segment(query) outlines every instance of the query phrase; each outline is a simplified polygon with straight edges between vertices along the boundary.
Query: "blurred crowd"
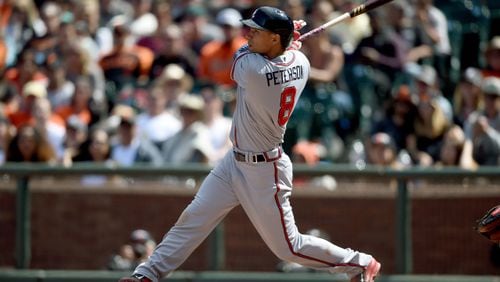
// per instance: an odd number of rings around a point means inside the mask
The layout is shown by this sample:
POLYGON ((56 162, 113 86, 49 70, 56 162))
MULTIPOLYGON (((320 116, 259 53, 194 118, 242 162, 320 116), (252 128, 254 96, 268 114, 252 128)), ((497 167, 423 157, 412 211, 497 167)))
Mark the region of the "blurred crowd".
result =
MULTIPOLYGON (((85 0, 0 0, 0 162, 41 162, 70 166, 77 162, 95 162, 125 166, 137 164, 159 165, 195 162, 213 165, 231 148, 229 133, 234 102, 235 85, 229 75, 234 52, 246 42, 240 19, 250 17, 255 8, 262 5, 279 6, 294 19, 307 21, 306 31, 316 27, 360 4, 357 0, 292 0, 270 1, 246 0, 85 0)), ((295 161, 313 165, 320 163, 350 163, 360 166, 372 164, 397 167, 418 166, 459 166, 472 169, 482 165, 498 165, 500 160, 500 38, 497 19, 491 11, 500 9, 495 1, 437 0, 397 0, 380 8, 349 20, 305 41, 301 50, 308 56, 312 66, 309 82, 289 123, 283 148, 295 161)))

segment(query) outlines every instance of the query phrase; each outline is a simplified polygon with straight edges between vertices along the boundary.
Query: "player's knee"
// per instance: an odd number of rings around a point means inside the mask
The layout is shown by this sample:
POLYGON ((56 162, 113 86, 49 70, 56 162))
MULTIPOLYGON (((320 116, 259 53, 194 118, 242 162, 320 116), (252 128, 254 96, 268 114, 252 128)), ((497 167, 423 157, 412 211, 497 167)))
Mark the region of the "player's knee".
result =
POLYGON ((289 262, 297 262, 297 261, 299 258, 296 252, 287 248, 286 250, 283 250, 277 253, 278 258, 281 260, 289 262))

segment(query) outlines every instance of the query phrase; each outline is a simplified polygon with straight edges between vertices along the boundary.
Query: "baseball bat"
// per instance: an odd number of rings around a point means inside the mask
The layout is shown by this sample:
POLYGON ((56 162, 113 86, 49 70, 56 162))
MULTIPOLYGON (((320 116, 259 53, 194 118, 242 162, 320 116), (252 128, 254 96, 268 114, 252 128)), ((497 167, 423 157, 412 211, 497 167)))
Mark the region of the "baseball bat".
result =
POLYGON ((323 31, 327 28, 337 24, 349 18, 353 18, 359 15, 367 12, 394 0, 368 0, 367 2, 358 6, 354 8, 350 11, 343 14, 333 19, 314 29, 313 29, 299 37, 298 41, 302 41, 306 39, 311 36, 315 35, 323 31))

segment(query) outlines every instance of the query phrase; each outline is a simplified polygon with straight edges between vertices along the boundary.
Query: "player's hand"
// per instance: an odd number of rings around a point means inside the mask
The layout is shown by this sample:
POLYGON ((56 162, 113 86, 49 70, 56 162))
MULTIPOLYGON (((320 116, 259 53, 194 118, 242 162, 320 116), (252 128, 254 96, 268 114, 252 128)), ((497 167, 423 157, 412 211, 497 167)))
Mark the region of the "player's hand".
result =
POLYGON ((294 20, 293 23, 294 24, 293 39, 289 46, 288 46, 287 50, 299 50, 302 46, 302 42, 297 39, 299 39, 301 35, 300 31, 303 27, 307 25, 307 23, 303 20, 294 20))

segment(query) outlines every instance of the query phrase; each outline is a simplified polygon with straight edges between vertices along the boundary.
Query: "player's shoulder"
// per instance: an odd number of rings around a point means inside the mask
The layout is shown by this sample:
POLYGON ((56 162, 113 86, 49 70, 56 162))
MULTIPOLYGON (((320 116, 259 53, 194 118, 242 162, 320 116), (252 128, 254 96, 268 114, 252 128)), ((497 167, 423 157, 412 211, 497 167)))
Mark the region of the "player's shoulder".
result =
POLYGON ((298 50, 287 50, 288 53, 291 53, 295 60, 297 60, 298 63, 302 63, 309 64, 309 60, 306 55, 302 52, 298 50))

